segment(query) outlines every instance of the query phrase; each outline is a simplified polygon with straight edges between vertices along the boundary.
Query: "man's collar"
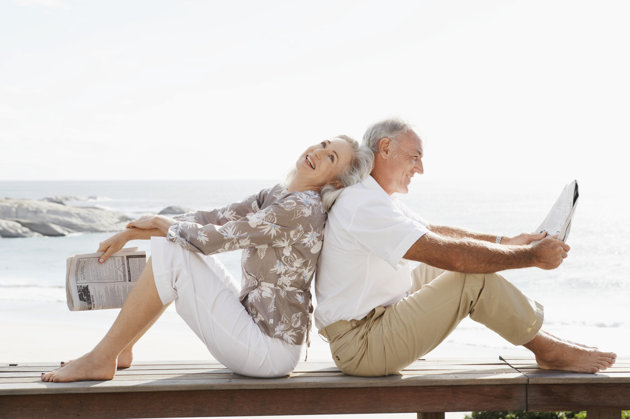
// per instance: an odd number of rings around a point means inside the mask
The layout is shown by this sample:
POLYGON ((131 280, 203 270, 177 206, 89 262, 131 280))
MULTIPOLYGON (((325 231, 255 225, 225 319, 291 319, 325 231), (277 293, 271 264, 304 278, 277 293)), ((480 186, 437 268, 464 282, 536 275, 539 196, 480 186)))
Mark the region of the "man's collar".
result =
POLYGON ((368 189, 371 189, 383 194, 388 197, 391 198, 391 197, 381 186, 371 174, 370 175, 366 177, 363 183, 368 189))

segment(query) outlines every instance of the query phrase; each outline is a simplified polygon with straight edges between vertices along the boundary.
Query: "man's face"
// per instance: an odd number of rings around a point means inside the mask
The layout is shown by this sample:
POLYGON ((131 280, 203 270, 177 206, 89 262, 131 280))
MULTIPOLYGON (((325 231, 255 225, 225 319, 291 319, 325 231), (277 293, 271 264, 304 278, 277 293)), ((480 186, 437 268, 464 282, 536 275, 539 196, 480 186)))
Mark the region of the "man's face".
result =
POLYGON ((421 140, 415 132, 408 131, 397 136, 393 141, 393 154, 390 163, 388 173, 388 188, 387 192, 390 194, 395 192, 402 193, 407 193, 412 177, 417 173, 422 174, 424 173, 422 160, 423 156, 423 149, 421 140))

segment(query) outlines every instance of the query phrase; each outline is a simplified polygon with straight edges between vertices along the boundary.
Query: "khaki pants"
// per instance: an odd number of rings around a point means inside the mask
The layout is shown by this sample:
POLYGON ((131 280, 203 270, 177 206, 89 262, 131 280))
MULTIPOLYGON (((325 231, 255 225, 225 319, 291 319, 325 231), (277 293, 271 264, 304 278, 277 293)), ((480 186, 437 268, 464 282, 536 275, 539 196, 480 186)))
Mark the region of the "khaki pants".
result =
POLYGON ((471 319, 483 324, 513 344, 522 345, 532 340, 542 326, 543 310, 541 305, 525 296, 514 286, 499 274, 466 274, 444 271, 421 263, 412 273, 413 294, 388 307, 378 306, 362 319, 336 322, 320 330, 320 334, 328 339, 335 364, 346 374, 364 376, 379 376, 397 373, 420 357, 432 350, 449 335, 463 318, 470 315, 471 319))

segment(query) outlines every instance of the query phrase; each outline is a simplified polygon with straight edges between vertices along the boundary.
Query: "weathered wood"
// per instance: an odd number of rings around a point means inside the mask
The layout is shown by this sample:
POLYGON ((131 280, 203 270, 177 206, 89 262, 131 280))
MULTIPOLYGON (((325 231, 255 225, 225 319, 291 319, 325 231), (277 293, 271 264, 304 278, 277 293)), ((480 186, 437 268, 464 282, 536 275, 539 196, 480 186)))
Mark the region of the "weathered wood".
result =
POLYGON ((564 384, 530 384, 527 386, 528 390, 528 410, 540 411, 579 410, 584 410, 596 408, 613 408, 619 410, 626 409, 630 409, 630 383, 622 383, 618 384, 610 383, 600 383, 594 382, 590 384, 586 383, 574 384, 569 381, 564 384))
POLYGON ((92 418, 121 416, 128 417, 177 417, 216 416, 336 414, 379 413, 397 413, 427 411, 495 410, 518 410, 526 408, 524 385, 512 386, 477 386, 381 388, 301 389, 286 389, 280 392, 273 390, 226 390, 117 393, 48 394, 28 396, 15 396, 0 402, 4 416, 21 418, 38 417, 88 417, 92 418))
POLYGON ((621 410, 614 408, 593 408, 591 409, 587 409, 587 419, 621 419, 621 410))
POLYGON ((39 374, 58 367, 52 363, 0 365, 0 412, 6 417, 88 417, 92 418, 131 417, 162 417, 385 413, 417 412, 420 419, 442 419, 446 411, 495 410, 586 410, 599 417, 619 417, 619 410, 630 408, 630 363, 621 363, 601 374, 578 374, 539 370, 531 360, 511 360, 504 362, 462 360, 432 361, 419 359, 398 375, 383 377, 353 377, 344 375, 330 362, 301 363, 288 378, 258 379, 236 375, 220 364, 200 362, 162 362, 142 363, 118 372, 114 380, 102 382, 42 383, 39 374))
POLYGON ((417 415, 417 419, 444 419, 445 417, 445 413, 443 412, 418 412, 417 415))
POLYGON ((114 380, 102 382, 52 383, 43 383, 40 379, 40 372, 52 370, 53 366, 33 370, 30 365, 15 366, 13 372, 0 372, 0 394, 20 394, 25 395, 63 393, 92 393, 199 390, 270 389, 308 388, 395 387, 485 385, 503 385, 526 384, 527 380, 524 376, 501 363, 485 364, 478 368, 473 364, 466 364, 468 369, 454 362, 449 362, 450 368, 440 367, 440 361, 422 363, 429 369, 425 370, 404 370, 402 374, 385 377, 354 377, 344 375, 330 364, 320 363, 321 369, 305 368, 302 363, 290 377, 270 379, 261 379, 239 376, 224 368, 203 368, 198 364, 187 365, 179 364, 175 367, 163 365, 152 365, 153 369, 147 369, 146 363, 118 372, 114 380))

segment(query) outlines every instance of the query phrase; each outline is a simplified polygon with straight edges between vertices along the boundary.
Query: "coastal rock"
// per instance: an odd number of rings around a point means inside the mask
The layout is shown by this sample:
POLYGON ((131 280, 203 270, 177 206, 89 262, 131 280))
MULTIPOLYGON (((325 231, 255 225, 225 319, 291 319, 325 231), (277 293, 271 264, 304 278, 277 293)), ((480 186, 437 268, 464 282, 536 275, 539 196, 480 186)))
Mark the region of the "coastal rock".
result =
POLYGON ((186 207, 178 206, 168 206, 160 211, 158 214, 163 215, 175 215, 184 214, 192 211, 194 210, 186 207))
POLYGON ((43 201, 55 203, 59 204, 64 205, 69 201, 74 201, 85 200, 75 196, 68 196, 64 195, 62 196, 57 196, 45 197, 40 200, 43 201))
MULTIPOLYGON (((101 208, 89 207, 74 207, 45 201, 14 199, 0 199, 0 220, 16 223, 23 228, 27 228, 31 231, 40 231, 47 235, 56 235, 74 232, 103 232, 123 229, 130 218, 121 213, 101 208)), ((10 224, 11 228, 15 230, 15 224, 10 224)), ((2 237, 16 237, 10 235, 2 237)))
POLYGON ((36 233, 46 236, 50 236, 54 237, 65 236, 71 232, 73 232, 65 228, 52 223, 39 221, 17 220, 13 220, 20 224, 24 227, 36 233))
POLYGON ((30 237, 41 236, 41 235, 29 229, 14 221, 0 219, 0 237, 7 238, 17 238, 30 237))

